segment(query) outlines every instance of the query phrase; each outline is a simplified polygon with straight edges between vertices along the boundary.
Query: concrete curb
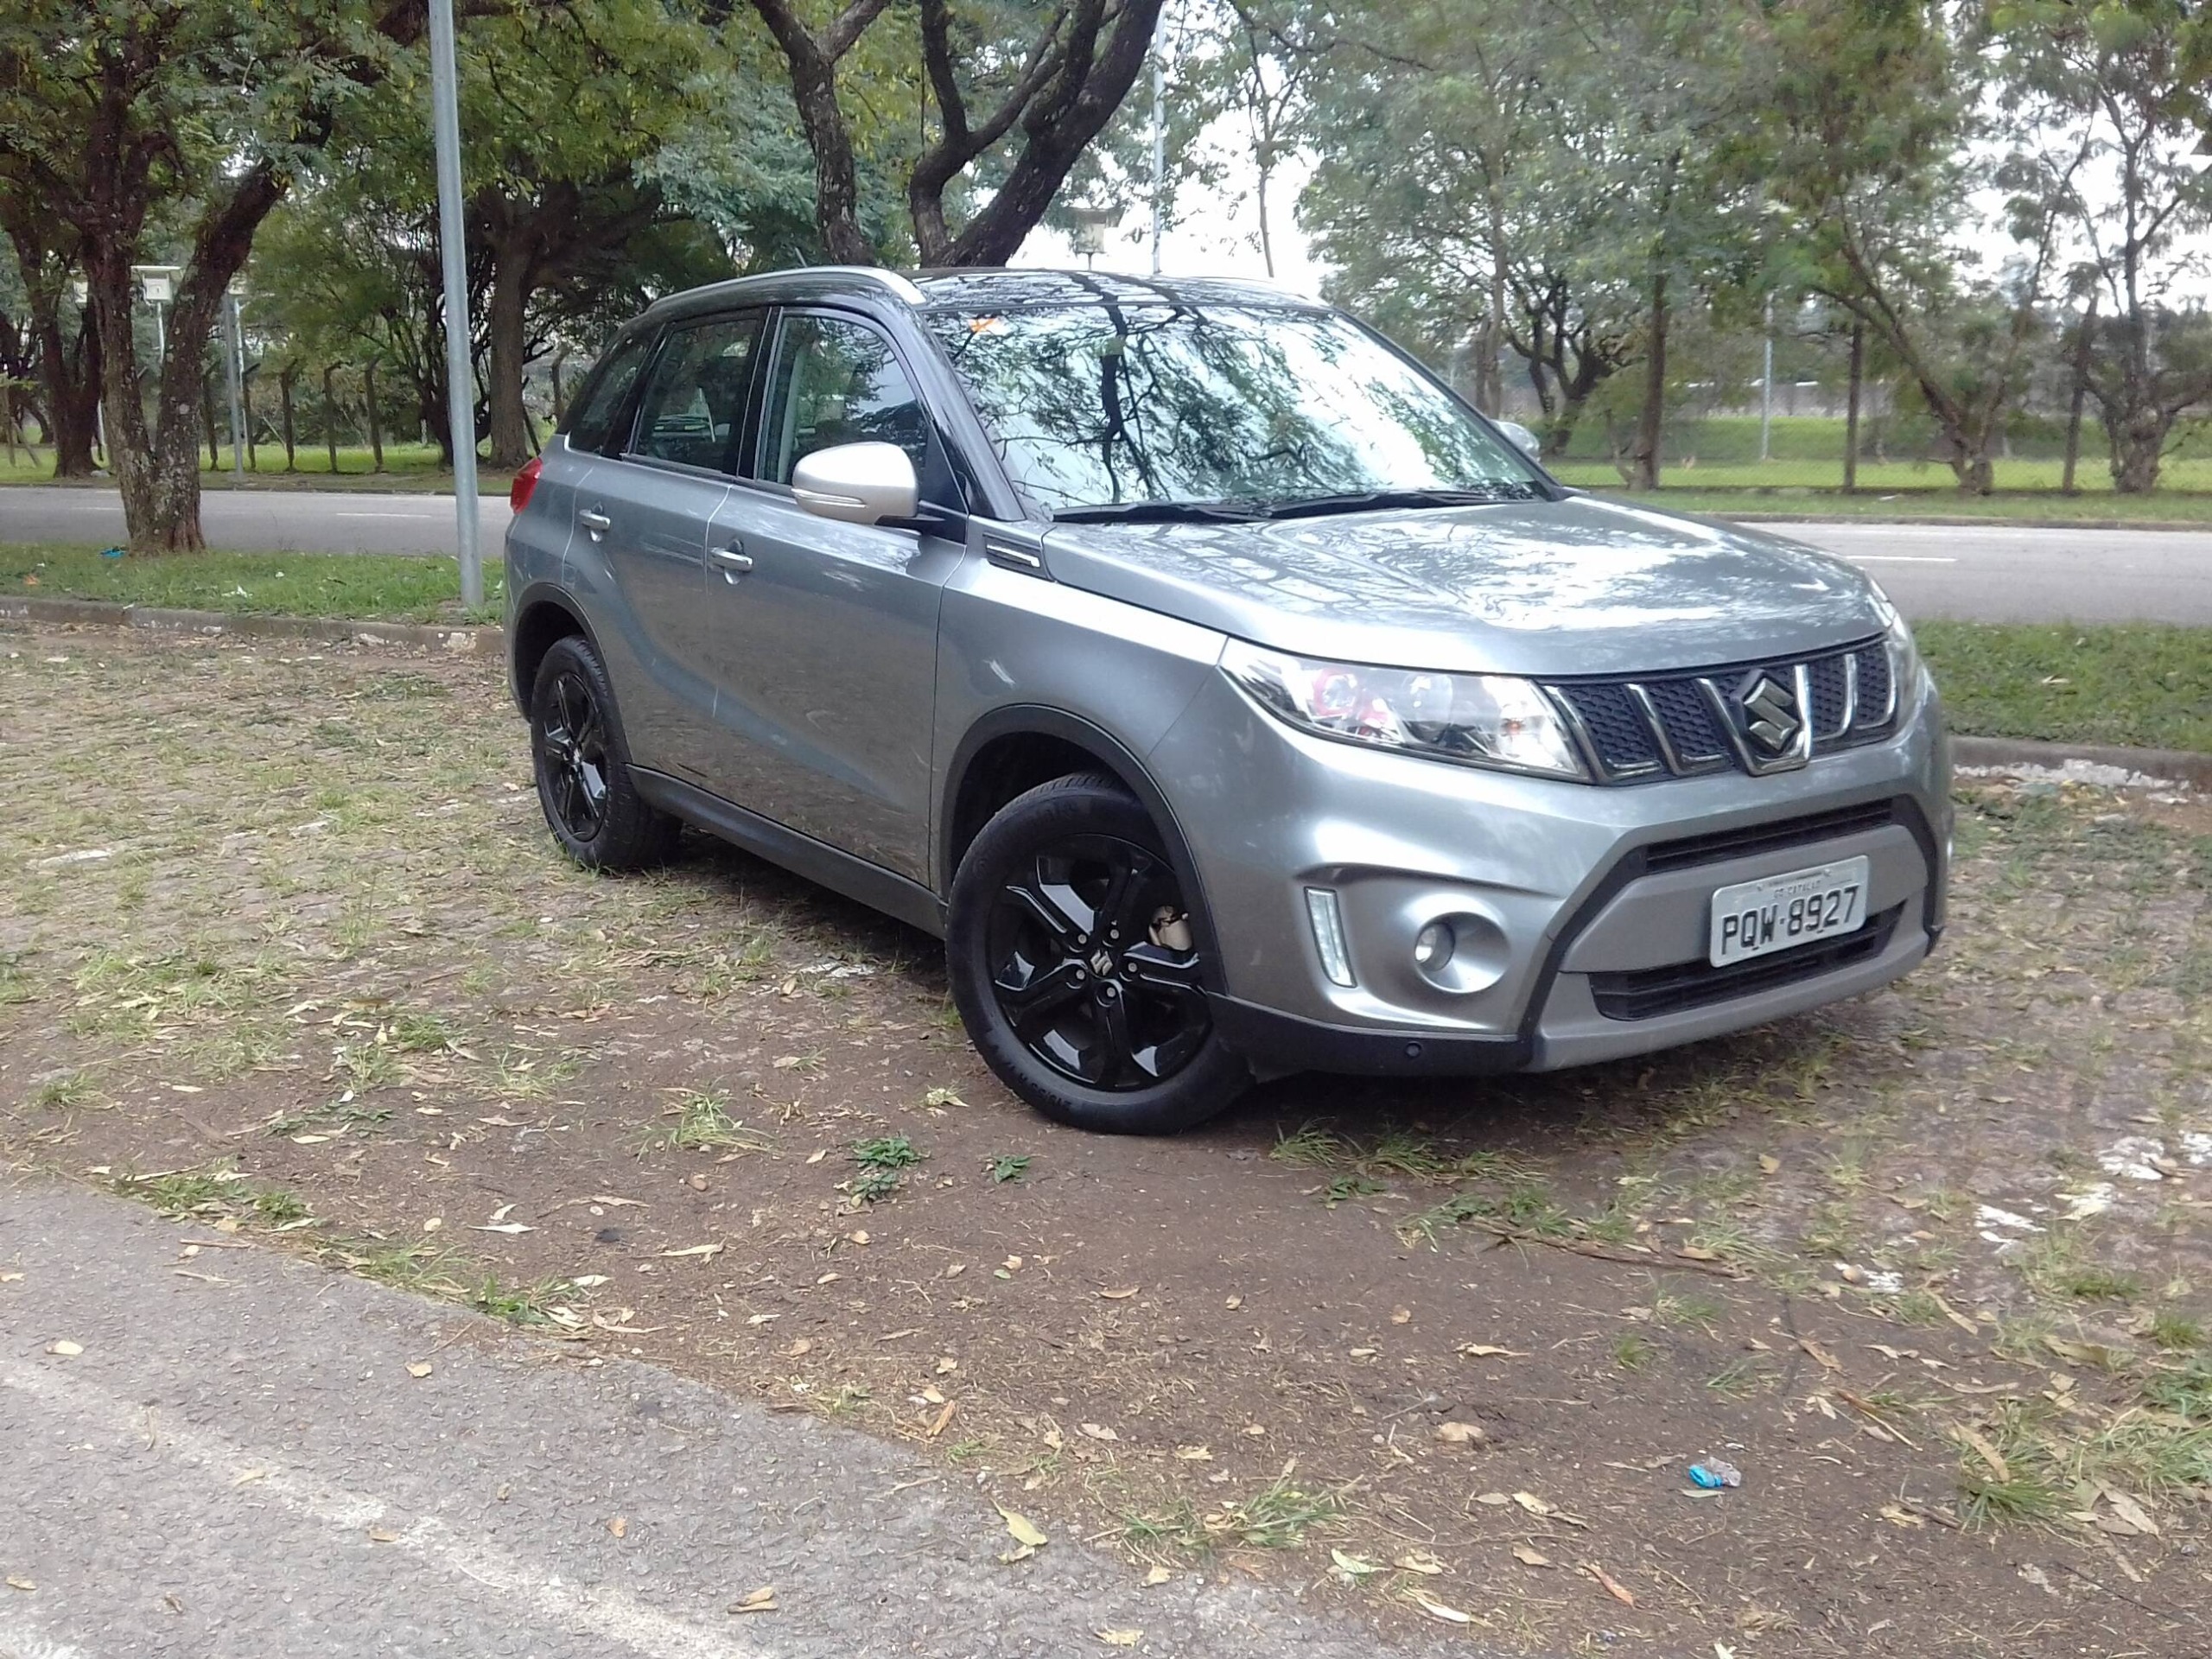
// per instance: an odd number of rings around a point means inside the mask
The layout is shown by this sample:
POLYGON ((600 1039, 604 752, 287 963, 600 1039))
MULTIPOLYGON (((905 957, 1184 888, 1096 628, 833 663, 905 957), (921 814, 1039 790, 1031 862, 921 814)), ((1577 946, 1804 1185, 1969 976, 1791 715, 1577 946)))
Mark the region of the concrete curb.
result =
POLYGON ((2118 768, 2145 777, 2185 784, 2198 789, 2212 789, 2212 753, 2110 746, 2087 745, 1961 735, 1953 737, 1953 759, 1960 767, 2000 769, 2017 766, 2062 770, 2069 762, 2118 768))
POLYGON ((364 620, 306 618, 278 614, 175 609, 63 598, 22 598, 0 597, 0 618, 41 623, 251 638, 283 638, 334 643, 371 643, 496 655, 504 650, 504 630, 497 626, 418 625, 364 620))

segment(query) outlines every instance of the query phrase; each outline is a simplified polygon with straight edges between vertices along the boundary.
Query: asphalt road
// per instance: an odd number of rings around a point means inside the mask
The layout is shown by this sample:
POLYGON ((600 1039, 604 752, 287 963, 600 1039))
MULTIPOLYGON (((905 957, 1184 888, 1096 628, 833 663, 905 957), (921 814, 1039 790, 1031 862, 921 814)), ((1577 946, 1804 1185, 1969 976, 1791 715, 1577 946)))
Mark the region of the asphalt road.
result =
MULTIPOLYGON (((2212 531, 2010 528, 1974 524, 1907 525, 1834 523, 1775 524, 1770 530, 1848 557, 1874 575, 1910 617, 1995 621, 2165 621, 2212 626, 2212 531)), ((203 527, 211 543, 231 548, 452 554, 455 547, 454 504, 449 496, 264 491, 208 491, 203 498, 203 527)), ((17 486, 0 488, 0 541, 111 542, 124 533, 119 500, 108 490, 17 486)), ((484 498, 479 518, 486 557, 496 557, 509 516, 504 499, 484 498)))
MULTIPOLYGON (((1115 1651, 1097 1632, 1141 1630, 1138 1654, 1228 1659, 1410 1659, 1411 1655, 1271 1592, 1190 1572, 1147 1587, 1134 1567, 1058 1537, 1021 1561, 994 1499, 1020 1506, 1019 1484, 951 1473, 853 1432, 715 1393, 639 1362, 590 1363, 573 1349, 400 1294, 74 1188, 0 1188, 0 1659, 113 1659, 141 1655, 464 1656, 466 1659, 1014 1659, 1115 1651), (729 1611, 760 1586, 773 1586, 777 1611, 729 1611)), ((1455 1631, 1451 1651, 1476 1659, 1455 1631)))

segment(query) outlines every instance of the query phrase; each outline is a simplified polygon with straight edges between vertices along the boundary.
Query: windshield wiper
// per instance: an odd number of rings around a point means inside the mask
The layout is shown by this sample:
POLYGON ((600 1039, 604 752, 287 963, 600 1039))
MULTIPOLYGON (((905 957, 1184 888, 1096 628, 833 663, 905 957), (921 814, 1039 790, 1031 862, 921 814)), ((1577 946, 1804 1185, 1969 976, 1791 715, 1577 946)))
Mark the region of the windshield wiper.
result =
POLYGON ((1290 499, 1258 504, 1261 515, 1272 518, 1402 508, 1440 507, 1543 499, 1534 483, 1503 482, 1497 485, 1469 489, 1382 489, 1290 499))
POLYGON ((1259 512, 1224 503, 1162 500, 1146 500, 1059 509, 1053 513, 1056 523, 1252 522, 1264 515, 1259 512))

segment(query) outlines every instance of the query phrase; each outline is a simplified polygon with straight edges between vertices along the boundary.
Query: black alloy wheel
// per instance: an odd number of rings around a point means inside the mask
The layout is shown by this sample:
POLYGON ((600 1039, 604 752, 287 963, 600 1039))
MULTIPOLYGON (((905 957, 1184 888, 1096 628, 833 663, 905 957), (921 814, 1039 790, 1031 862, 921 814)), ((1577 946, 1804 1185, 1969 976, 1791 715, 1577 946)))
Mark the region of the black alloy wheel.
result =
POLYGON ((547 810, 570 837, 587 843, 595 838, 605 823, 607 804, 609 764, 607 721, 588 685, 573 671, 554 675, 548 689, 548 705, 541 734, 547 784, 547 810))
POLYGON ((1001 888, 988 934, 992 989, 1015 1033, 1037 1060, 1082 1084, 1109 1092, 1149 1088, 1173 1077, 1200 1051, 1212 1028, 1188 919, 1172 871, 1163 860, 1128 839, 1087 834, 1057 842, 1021 861, 1001 888))
POLYGON ((560 639, 549 649, 534 677, 530 707, 533 760, 538 798, 549 827, 569 856, 589 869, 632 870, 663 861, 675 852, 682 831, 677 819, 654 808, 639 795, 631 775, 629 754, 604 666, 589 640, 579 635, 560 639))
POLYGON ((1249 1065, 1224 1045, 1211 1017, 1205 953, 1211 934, 1144 807, 1114 778, 1078 773, 1045 783, 1007 804, 980 830, 962 857, 948 906, 947 957, 953 994, 971 1041, 1001 1081, 1046 1116, 1077 1127, 1116 1133, 1172 1133, 1204 1122, 1232 1103, 1251 1084, 1249 1065))

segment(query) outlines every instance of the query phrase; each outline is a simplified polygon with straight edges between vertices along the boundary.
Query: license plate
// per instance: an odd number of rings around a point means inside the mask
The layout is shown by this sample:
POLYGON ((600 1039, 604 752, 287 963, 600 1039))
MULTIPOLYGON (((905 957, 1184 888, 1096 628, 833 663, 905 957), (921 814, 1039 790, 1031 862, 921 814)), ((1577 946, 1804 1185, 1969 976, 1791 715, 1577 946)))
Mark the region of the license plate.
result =
POLYGON ((1865 921, 1870 860, 1862 856, 1715 890, 1710 913, 1709 963, 1719 967, 1857 930, 1865 921))

